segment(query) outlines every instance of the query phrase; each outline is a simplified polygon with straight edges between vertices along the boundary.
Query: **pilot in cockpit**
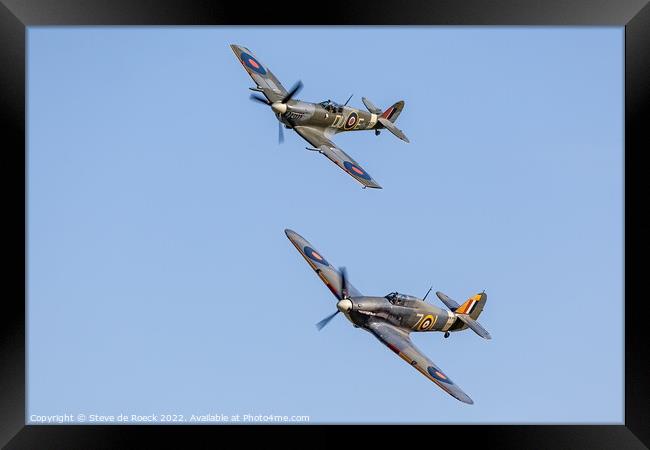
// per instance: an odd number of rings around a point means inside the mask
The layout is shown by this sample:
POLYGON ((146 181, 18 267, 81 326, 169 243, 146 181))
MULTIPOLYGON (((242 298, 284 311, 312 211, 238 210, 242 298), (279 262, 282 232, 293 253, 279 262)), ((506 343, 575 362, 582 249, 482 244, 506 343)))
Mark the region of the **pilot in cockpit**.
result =
POLYGON ((392 292, 385 296, 385 297, 390 303, 395 304, 398 299, 400 295, 398 292, 392 292))
POLYGON ((320 103, 320 105, 324 107, 326 111, 334 113, 337 112, 342 112, 342 107, 334 102, 330 99, 327 100, 320 103))
POLYGON ((384 297, 392 304, 398 305, 402 305, 407 302, 420 300, 418 298, 410 295, 401 294, 397 292, 392 292, 384 297))

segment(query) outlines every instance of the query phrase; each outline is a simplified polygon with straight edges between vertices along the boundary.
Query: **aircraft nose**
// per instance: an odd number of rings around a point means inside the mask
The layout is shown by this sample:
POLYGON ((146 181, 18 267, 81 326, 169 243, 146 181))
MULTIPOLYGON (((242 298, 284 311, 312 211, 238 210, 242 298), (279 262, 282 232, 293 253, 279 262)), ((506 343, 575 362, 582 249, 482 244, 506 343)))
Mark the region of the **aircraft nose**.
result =
POLYGON ((286 113, 287 109, 287 105, 284 103, 278 102, 274 102, 271 106, 274 112, 279 113, 277 114, 282 114, 286 113))
POLYGON ((353 306, 352 302, 348 299, 341 299, 337 304, 337 309, 342 312, 345 313, 349 312, 352 308, 353 306))

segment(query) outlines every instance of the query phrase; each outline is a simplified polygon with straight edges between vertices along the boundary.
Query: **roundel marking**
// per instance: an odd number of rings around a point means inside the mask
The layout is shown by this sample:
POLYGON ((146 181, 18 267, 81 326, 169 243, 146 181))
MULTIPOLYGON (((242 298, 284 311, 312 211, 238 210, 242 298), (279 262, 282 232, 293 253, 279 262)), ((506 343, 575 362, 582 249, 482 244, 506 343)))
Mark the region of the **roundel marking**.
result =
POLYGON ((427 315, 422 321, 419 327, 419 330, 428 330, 433 324, 434 323, 432 315, 427 315))
POLYGON ((442 382, 449 384, 453 384, 450 379, 446 377, 446 375, 438 370, 436 370, 433 366, 429 366, 427 369, 428 373, 435 379, 442 382))
POLYGON ((322 265, 329 266, 329 264, 320 254, 310 247, 306 246, 304 249, 305 254, 311 259, 322 265))
POLYGON ((353 128, 357 123, 358 119, 358 116, 356 112, 351 112, 346 121, 344 125, 344 129, 348 130, 353 128))
POLYGON ((362 178, 367 180, 371 180, 371 178, 368 174, 368 173, 358 166, 348 161, 344 161, 344 165, 345 169, 354 175, 355 175, 362 178))
POLYGON ((261 75, 265 75, 267 72, 261 64, 253 56, 243 52, 240 56, 242 62, 249 68, 253 71, 261 75))

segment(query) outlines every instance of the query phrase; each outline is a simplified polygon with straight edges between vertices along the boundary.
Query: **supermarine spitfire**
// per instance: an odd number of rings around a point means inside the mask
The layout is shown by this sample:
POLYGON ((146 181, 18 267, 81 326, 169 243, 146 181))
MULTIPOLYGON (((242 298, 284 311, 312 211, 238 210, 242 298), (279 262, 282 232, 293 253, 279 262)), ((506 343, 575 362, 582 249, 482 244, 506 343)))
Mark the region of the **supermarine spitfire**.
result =
POLYGON ((428 292, 423 299, 394 292, 382 297, 365 296, 352 286, 349 282, 344 268, 337 269, 329 262, 306 240, 296 232, 288 229, 284 233, 338 300, 336 312, 319 322, 316 326, 321 329, 340 312, 355 326, 371 333, 391 350, 449 394, 464 403, 473 404, 472 399, 465 393, 437 366, 415 347, 409 336, 411 332, 424 332, 435 331, 444 332, 447 338, 450 332, 462 331, 468 328, 485 339, 491 339, 490 335, 476 320, 485 306, 487 295, 483 292, 472 297, 460 305, 441 292, 436 292, 437 296, 450 310, 442 309, 425 302, 428 292))
POLYGON ((230 44, 231 48, 242 65, 257 86, 249 89, 262 93, 264 97, 251 93, 251 99, 271 107, 279 122, 279 142, 283 141, 283 126, 294 130, 313 147, 307 149, 316 151, 324 155, 365 187, 382 188, 357 162, 331 141, 332 135, 342 132, 362 130, 374 130, 377 136, 381 129, 386 129, 403 141, 409 142, 403 132, 394 125, 404 106, 404 102, 400 101, 383 111, 366 98, 361 98, 368 112, 347 106, 351 96, 345 104, 341 105, 329 100, 318 103, 305 102, 293 98, 302 89, 302 82, 298 81, 288 92, 269 69, 260 62, 249 49, 238 45, 230 44))

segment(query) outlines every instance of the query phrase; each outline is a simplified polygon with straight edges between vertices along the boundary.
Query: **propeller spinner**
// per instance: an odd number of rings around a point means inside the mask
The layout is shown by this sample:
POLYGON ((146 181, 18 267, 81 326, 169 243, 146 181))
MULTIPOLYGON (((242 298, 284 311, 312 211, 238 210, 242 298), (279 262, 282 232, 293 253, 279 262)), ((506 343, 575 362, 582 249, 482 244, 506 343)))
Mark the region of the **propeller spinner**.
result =
MULTIPOLYGON (((258 94, 251 94, 250 99, 271 107, 271 108, 277 115, 282 116, 287 112, 288 108, 287 103, 302 89, 303 85, 302 81, 297 81, 288 93, 279 101, 271 102, 258 94)), ((280 144, 284 142, 284 134, 282 124, 280 120, 278 131, 278 141, 280 144)), ((293 122, 289 119, 285 117, 286 121, 293 126, 293 122)))

